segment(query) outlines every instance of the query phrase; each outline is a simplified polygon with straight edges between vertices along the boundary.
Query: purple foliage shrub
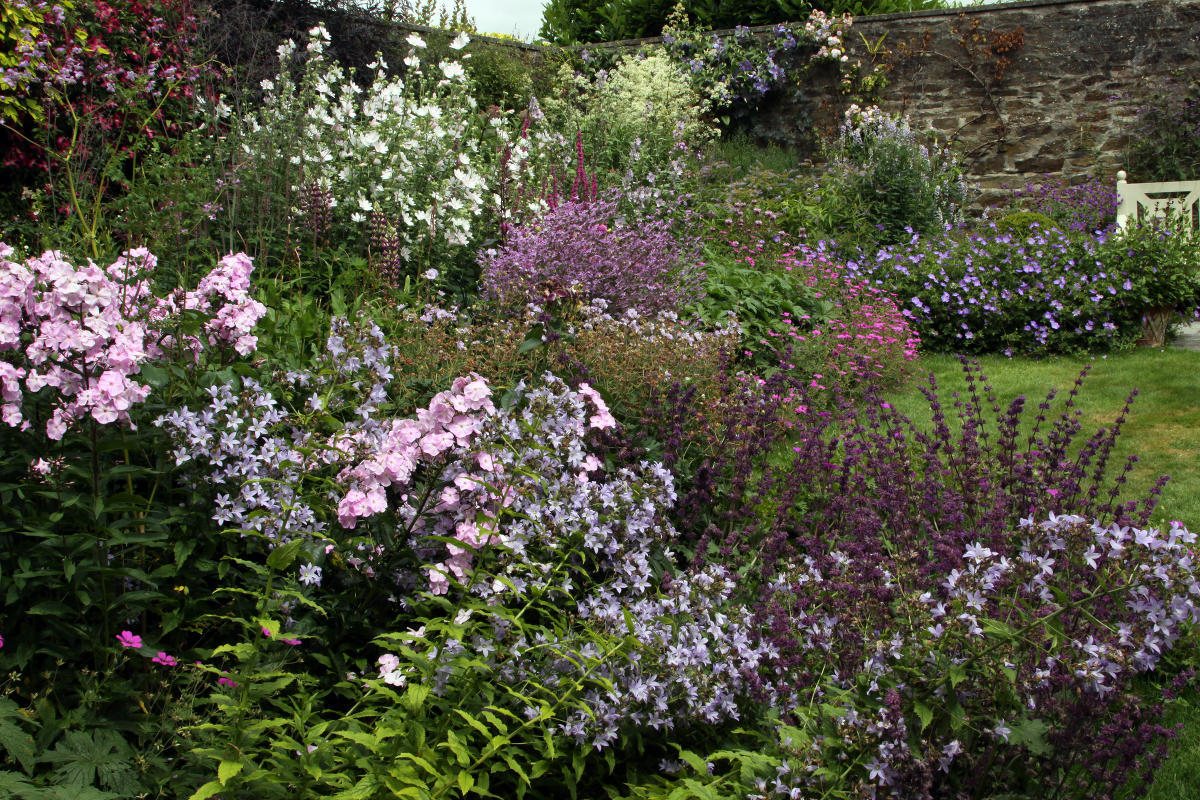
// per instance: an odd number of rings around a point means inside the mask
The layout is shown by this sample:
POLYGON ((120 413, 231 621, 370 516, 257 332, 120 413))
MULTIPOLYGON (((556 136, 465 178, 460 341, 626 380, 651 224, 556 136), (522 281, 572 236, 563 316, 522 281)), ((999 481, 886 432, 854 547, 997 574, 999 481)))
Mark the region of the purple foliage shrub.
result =
MULTIPOLYGON (((1146 501, 1123 503, 1118 495, 1136 458, 1130 459, 1110 487, 1105 475, 1123 418, 1081 443, 1074 405, 1082 375, 1058 416, 1051 417, 1053 395, 1038 405, 1032 433, 1021 435, 1022 397, 1002 411, 976 366, 967 366, 969 397, 954 399, 957 423, 949 422, 933 385, 926 391, 933 413, 932 433, 925 433, 876 396, 823 413, 792 415, 779 398, 806 391, 778 373, 760 391, 725 405, 716 443, 699 463, 684 466, 686 444, 669 437, 663 462, 694 478, 680 488, 674 524, 691 546, 694 568, 739 564, 756 554, 734 600, 746 603, 754 615, 754 639, 768 666, 751 679, 755 693, 801 727, 820 726, 825 738, 812 748, 796 747, 777 791, 831 789, 824 766, 859 763, 849 782, 873 796, 924 798, 1006 791, 1019 795, 1057 786, 1051 797, 1109 797, 1121 786, 1147 778, 1164 753, 1157 712, 1130 689, 1131 677, 1153 667, 1197 614, 1197 582, 1191 555, 1196 536, 1175 523, 1165 532, 1146 527, 1165 476, 1146 501), (787 434, 779 423, 783 414, 796 424, 787 434)), ((679 391, 663 414, 661 430, 671 430, 671 421, 697 415, 694 396, 679 391)))
POLYGON ((607 299, 610 312, 621 313, 632 309, 642 313, 676 310, 698 296, 703 278, 688 247, 671 233, 668 221, 648 219, 624 223, 617 219, 617 203, 608 199, 590 203, 571 201, 562 203, 546 214, 539 223, 515 229, 504 245, 481 253, 483 295, 508 307, 566 293, 589 299, 607 299))

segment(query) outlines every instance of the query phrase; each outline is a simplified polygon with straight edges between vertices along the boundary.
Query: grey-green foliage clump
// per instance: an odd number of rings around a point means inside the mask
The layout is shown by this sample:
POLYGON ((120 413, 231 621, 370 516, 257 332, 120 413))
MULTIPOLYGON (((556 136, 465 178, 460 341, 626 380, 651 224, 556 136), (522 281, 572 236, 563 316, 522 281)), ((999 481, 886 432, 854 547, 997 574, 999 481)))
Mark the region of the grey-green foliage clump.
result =
POLYGON ((629 169, 640 177, 668 163, 681 146, 693 150, 716 139, 718 131, 709 120, 711 108, 679 66, 663 52, 623 55, 612 70, 599 72, 592 80, 575 71, 568 63, 560 68, 557 91, 543 101, 543 107, 548 119, 559 130, 577 130, 582 131, 587 152, 600 169, 624 172, 629 169))
POLYGON ((960 160, 953 151, 912 128, 906 118, 886 114, 876 107, 850 106, 838 138, 827 147, 828 167, 808 213, 813 224, 808 227, 831 235, 843 242, 893 244, 910 240, 914 234, 935 234, 961 223, 968 190, 960 160))

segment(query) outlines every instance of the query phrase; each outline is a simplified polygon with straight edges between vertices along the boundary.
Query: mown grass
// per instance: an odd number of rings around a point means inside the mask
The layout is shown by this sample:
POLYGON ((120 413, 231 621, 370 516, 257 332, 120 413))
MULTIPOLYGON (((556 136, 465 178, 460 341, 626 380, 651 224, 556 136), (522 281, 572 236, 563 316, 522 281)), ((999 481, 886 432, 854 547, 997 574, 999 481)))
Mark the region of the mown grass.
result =
MULTIPOLYGON (((1200 351, 1143 348, 1123 353, 1087 358, 1060 358, 1040 360, 986 356, 978 359, 1003 408, 1021 394, 1027 401, 1024 423, 1027 431, 1032 425, 1037 406, 1053 388, 1057 391, 1050 418, 1062 411, 1063 402, 1082 369, 1091 367, 1076 401, 1082 426, 1080 442, 1101 427, 1110 427, 1116 421, 1132 388, 1140 390, 1119 436, 1111 466, 1118 470, 1132 454, 1139 459, 1122 494, 1126 500, 1144 498, 1161 474, 1171 476, 1152 519, 1155 524, 1177 519, 1193 530, 1200 530, 1200 471, 1194 462, 1200 451, 1200 351)), ((932 374, 949 417, 953 415, 949 396, 954 392, 965 393, 966 382, 961 363, 955 356, 931 355, 923 357, 915 369, 917 377, 889 395, 888 401, 925 430, 930 426, 931 410, 917 387, 932 374)))
POLYGON ((1166 727, 1183 726, 1177 738, 1172 744, 1167 760, 1155 773, 1154 780, 1143 800, 1181 800, 1200 796, 1200 693, 1193 689, 1188 691, 1166 709, 1162 722, 1166 727))

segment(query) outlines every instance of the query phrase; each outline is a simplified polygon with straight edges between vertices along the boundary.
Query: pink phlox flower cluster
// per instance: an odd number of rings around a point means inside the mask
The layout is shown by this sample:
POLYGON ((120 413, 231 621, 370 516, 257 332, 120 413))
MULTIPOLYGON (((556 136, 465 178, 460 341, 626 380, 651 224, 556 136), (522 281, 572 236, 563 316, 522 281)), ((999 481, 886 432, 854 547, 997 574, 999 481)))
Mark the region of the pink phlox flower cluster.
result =
POLYGON ((34 394, 49 386, 57 392, 55 406, 46 425, 47 437, 59 441, 72 423, 89 416, 99 424, 123 422, 132 426, 129 410, 147 399, 151 388, 131 379, 148 359, 163 356, 158 332, 152 327, 183 307, 216 312, 205 324, 210 345, 227 344, 244 355, 252 352, 258 340, 249 333, 267 309, 248 295, 252 260, 243 254, 226 256, 195 292, 154 298, 147 275, 157 266, 157 258, 143 247, 128 251, 103 270, 90 261, 83 267, 73 266, 60 252, 48 251, 21 264, 9 260, 14 248, 0 242, 0 351, 23 350, 24 364, 0 362, 0 418, 11 427, 26 426, 21 408, 23 389, 34 394))
POLYGON ((253 259, 244 253, 231 254, 225 256, 210 273, 201 280, 195 290, 161 300, 155 312, 156 318, 171 315, 182 309, 201 311, 212 315, 204 327, 210 346, 230 346, 242 356, 255 352, 258 338, 251 333, 257 323, 266 313, 266 306, 250 297, 251 277, 253 270, 253 259))
POLYGON ((418 463, 437 459, 456 447, 465 448, 479 431, 484 418, 495 411, 487 381, 472 373, 469 377, 457 377, 450 389, 435 396, 426 408, 418 410, 416 419, 393 420, 379 432, 360 431, 339 437, 333 446, 343 450, 352 442, 370 451, 367 457, 338 475, 339 480, 352 485, 338 504, 338 520, 344 528, 354 529, 358 519, 381 513, 388 508, 386 488, 407 485, 418 463))
POLYGON ((400 658, 394 654, 386 653, 376 660, 380 668, 378 677, 391 686, 402 687, 408 682, 403 672, 400 668, 400 658))
POLYGON ((6 363, 0 369, 0 395, 4 402, 0 415, 7 425, 24 427, 20 379, 24 379, 25 389, 33 394, 48 386, 56 390, 59 398, 46 426, 47 436, 59 441, 72 422, 90 416, 101 425, 121 421, 131 424, 129 409, 147 398, 150 388, 131 380, 148 356, 149 331, 136 316, 150 294, 149 282, 133 279, 154 267, 153 256, 143 250, 130 251, 104 271, 91 262, 80 269, 68 263, 62 254, 51 250, 20 265, 7 259, 14 249, 0 243, 0 350, 24 350, 26 367, 6 363))
POLYGON ((616 421, 600 394, 586 383, 581 383, 578 388, 579 394, 587 398, 596 408, 596 413, 589 418, 590 426, 597 429, 607 429, 616 427, 616 421))

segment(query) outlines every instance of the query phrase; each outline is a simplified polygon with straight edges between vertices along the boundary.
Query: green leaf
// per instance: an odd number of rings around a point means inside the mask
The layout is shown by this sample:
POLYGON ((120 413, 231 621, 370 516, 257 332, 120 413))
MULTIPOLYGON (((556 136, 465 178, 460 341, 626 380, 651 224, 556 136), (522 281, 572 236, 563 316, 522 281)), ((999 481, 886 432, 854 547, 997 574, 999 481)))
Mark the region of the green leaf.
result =
POLYGON ((339 793, 333 796, 333 800, 370 800, 374 795, 378 786, 377 780, 371 775, 366 775, 354 786, 339 793))
POLYGON ((956 687, 966 679, 967 675, 965 668, 959 664, 954 664, 949 667, 948 675, 952 687, 956 687))
POLYGON ((222 760, 218 767, 218 781, 223 786, 232 778, 242 771, 244 767, 244 763, 240 761, 234 761, 222 760))
POLYGON ((282 571, 287 569, 295 559, 299 553, 302 546, 302 540, 297 539, 273 550, 268 556, 266 562, 268 567, 277 570, 282 571))
POLYGON ((465 766, 471 763, 470 755, 459 736, 452 730, 446 731, 446 741, 437 746, 449 749, 454 755, 461 766, 465 766))
POLYGON ((539 324, 532 327, 519 347, 518 354, 522 355, 543 346, 544 328, 539 324))
POLYGON ((963 727, 965 720, 965 711, 963 707, 959 702, 956 696, 951 694, 947 697, 946 704, 950 719, 950 725, 951 729, 954 733, 958 733, 963 727))
POLYGON ((1009 744, 1022 745, 1035 755, 1046 755, 1052 752, 1052 747, 1045 741, 1044 736, 1050 727, 1045 722, 1039 719, 1022 719, 1011 725, 1008 740, 1009 744))
POLYGON ((492 738, 492 733, 482 723, 470 715, 460 709, 453 710, 461 717, 473 728, 482 734, 485 738, 492 738))
POLYGON ((359 731, 337 731, 335 735, 359 744, 373 752, 378 748, 380 741, 378 737, 374 735, 359 731))
POLYGON ((680 749, 679 754, 680 758, 700 774, 705 774, 707 771, 707 766, 704 759, 703 759, 693 752, 688 750, 680 749))
POLYGON ((698 781, 694 779, 689 778, 684 780, 684 785, 692 791, 694 797, 704 800, 721 800, 720 796, 712 786, 702 784, 698 781))
POLYGON ((921 723, 921 731, 923 731, 932 723, 933 717, 933 711, 924 703, 917 700, 914 704, 914 709, 921 723))
POLYGON ((457 776, 457 784, 460 792, 465 796, 473 787, 475 782, 469 771, 465 770, 460 770, 457 776))
POLYGON ((1011 640, 1015 637, 1015 633, 1011 627, 1003 621, 985 617, 984 619, 980 620, 980 625, 985 634, 1004 640, 1011 640))
POLYGON ((50 615, 55 616, 64 615, 70 613, 71 609, 63 603, 56 601, 43 601, 29 608, 26 613, 32 615, 50 615))

